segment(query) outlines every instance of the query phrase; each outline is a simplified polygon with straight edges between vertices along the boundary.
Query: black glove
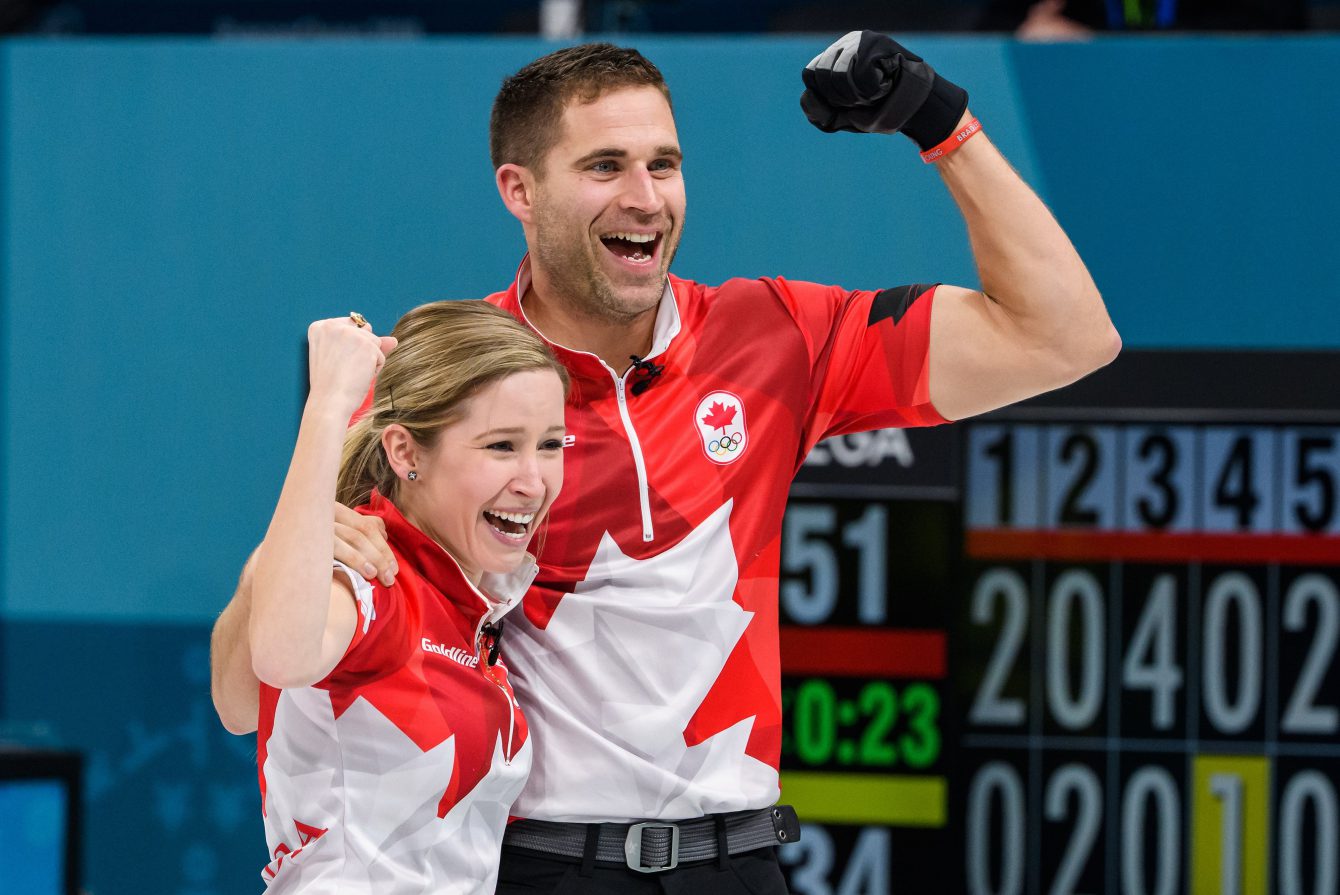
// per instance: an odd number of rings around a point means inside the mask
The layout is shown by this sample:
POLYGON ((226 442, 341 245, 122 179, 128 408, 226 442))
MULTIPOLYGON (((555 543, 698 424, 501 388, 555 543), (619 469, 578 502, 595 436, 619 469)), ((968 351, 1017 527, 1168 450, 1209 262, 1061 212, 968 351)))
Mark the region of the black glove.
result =
POLYGON ((849 32, 812 60, 801 73, 807 88, 801 98, 801 107, 812 124, 824 132, 904 133, 926 151, 950 137, 967 106, 967 92, 937 74, 922 59, 884 34, 870 31, 849 32))

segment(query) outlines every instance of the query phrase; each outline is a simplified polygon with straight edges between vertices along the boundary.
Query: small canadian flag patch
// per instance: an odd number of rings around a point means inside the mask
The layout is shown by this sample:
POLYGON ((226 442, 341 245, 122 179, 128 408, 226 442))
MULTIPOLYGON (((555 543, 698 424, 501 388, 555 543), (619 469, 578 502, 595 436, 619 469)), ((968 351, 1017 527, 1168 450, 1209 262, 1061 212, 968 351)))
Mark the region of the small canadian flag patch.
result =
POLYGON ((695 411, 694 418, 707 457, 713 462, 724 465, 734 462, 744 453, 748 440, 743 402, 736 394, 723 391, 715 391, 702 398, 695 411))

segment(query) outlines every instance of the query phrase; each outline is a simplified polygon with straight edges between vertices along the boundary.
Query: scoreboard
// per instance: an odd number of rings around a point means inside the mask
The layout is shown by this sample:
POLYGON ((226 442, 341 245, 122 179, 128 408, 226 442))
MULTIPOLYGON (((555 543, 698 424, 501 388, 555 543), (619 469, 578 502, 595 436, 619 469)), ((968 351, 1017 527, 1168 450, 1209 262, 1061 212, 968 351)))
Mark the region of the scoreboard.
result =
POLYGON ((794 488, 783 537, 783 800, 795 803, 805 826, 802 841, 781 851, 796 893, 962 892, 977 895, 1338 893, 1340 875, 1340 354, 1126 352, 1118 363, 1073 388, 983 418, 933 430, 849 435, 818 446, 794 488))

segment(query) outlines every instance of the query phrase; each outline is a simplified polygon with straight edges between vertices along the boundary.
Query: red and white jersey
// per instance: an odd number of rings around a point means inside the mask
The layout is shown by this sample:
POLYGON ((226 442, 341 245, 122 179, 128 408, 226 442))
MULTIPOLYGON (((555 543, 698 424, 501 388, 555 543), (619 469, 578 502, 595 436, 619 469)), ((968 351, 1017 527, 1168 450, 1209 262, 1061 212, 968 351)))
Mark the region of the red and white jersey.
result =
MULTIPOLYGON (((513 683, 534 731, 535 766, 513 814, 551 821, 671 820, 767 806, 777 801, 781 730, 778 589, 781 526, 791 481, 810 450, 820 439, 843 432, 944 423, 929 401, 927 352, 933 288, 912 286, 871 293, 776 279, 732 280, 713 288, 671 276, 656 319, 651 360, 661 372, 634 393, 646 370, 612 370, 595 355, 553 346, 573 377, 563 491, 553 506, 536 582, 507 633, 513 683)), ((511 288, 488 299, 525 320, 519 299, 528 286, 529 267, 525 261, 511 288)))
POLYGON ((358 622, 346 654, 327 678, 309 687, 281 690, 262 685, 258 760, 266 836, 272 860, 261 872, 270 893, 362 895, 494 892, 502 837, 510 808, 531 766, 531 745, 503 663, 486 664, 491 640, 482 629, 517 604, 536 574, 534 563, 507 579, 486 577, 482 591, 469 583, 451 556, 411 524, 377 493, 360 511, 383 518, 400 571, 393 587, 374 586, 345 568, 356 591, 358 622))

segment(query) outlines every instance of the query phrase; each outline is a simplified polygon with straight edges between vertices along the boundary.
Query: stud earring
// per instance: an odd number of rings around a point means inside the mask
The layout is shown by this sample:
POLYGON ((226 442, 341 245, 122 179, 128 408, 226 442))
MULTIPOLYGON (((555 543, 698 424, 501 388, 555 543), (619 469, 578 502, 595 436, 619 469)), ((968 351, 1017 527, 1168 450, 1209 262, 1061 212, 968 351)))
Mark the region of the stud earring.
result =
POLYGON ((418 477, 418 472, 413 470, 408 473, 407 477, 409 481, 416 481, 418 477))

